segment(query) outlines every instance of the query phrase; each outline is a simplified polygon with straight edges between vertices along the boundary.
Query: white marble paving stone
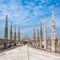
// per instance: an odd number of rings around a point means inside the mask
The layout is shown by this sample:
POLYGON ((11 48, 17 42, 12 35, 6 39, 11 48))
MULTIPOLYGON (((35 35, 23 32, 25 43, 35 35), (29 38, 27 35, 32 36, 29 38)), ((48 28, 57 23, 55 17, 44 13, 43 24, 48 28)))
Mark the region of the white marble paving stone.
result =
POLYGON ((6 53, 4 55, 0 55, 0 60, 28 60, 28 51, 29 49, 29 60, 60 60, 60 56, 57 56, 53 54, 39 50, 34 48, 28 47, 28 50, 27 49, 27 44, 26 46, 20 47, 18 47, 14 49, 7 51, 3 52, 6 53))

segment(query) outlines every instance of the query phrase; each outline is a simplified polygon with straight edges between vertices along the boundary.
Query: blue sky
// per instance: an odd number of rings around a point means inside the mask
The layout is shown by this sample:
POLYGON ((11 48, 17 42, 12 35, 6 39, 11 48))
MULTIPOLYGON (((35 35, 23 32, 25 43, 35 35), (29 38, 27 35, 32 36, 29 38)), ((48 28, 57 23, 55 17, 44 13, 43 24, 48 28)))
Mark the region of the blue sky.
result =
POLYGON ((22 36, 27 35, 32 38, 33 30, 34 27, 36 27, 36 29, 39 29, 40 25, 40 22, 42 22, 44 28, 44 20, 46 20, 47 29, 48 33, 48 37, 50 37, 51 27, 51 22, 52 18, 51 20, 52 10, 52 3, 54 6, 54 10, 55 14, 54 12, 55 15, 56 29, 57 34, 55 35, 58 37, 60 37, 60 0, 0 0, 0 38, 3 38, 4 36, 4 31, 6 16, 5 18, 6 14, 8 15, 8 19, 9 29, 10 31, 10 23, 12 20, 13 24, 13 30, 14 32, 14 28, 15 24, 17 27, 17 31, 19 26, 20 26, 21 32, 21 37, 24 37, 22 36))

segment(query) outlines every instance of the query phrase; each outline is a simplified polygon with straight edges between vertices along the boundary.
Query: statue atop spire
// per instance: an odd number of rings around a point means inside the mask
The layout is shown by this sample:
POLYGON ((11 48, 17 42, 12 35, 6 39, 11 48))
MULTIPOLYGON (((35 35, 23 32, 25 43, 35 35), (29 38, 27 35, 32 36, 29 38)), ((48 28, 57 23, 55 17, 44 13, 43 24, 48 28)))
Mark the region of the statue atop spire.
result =
POLYGON ((54 6, 52 4, 52 22, 56 22, 54 20, 54 6))

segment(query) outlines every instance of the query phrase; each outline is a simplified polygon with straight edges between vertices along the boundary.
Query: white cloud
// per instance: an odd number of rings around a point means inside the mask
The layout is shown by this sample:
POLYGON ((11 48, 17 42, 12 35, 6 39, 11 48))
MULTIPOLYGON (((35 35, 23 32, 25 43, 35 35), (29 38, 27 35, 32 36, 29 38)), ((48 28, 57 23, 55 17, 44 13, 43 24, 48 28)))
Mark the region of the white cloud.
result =
MULTIPOLYGON (((18 4, 17 1, 14 1, 14 0, 10 0, 8 4, 4 4, 4 3, 2 3, 0 4, 0 11, 1 13, 0 13, 0 22, 1 20, 5 21, 6 20, 6 17, 5 16, 6 14, 8 14, 8 18, 9 18, 9 25, 10 25, 10 22, 12 20, 13 21, 13 26, 16 25, 18 26, 20 25, 22 28, 24 28, 24 29, 26 28, 26 30, 25 31, 27 31, 27 30, 31 32, 32 28, 35 26, 39 26, 40 23, 41 22, 43 23, 44 22, 44 16, 48 13, 50 15, 51 14, 51 6, 48 7, 48 9, 46 9, 47 7, 44 7, 42 4, 44 4, 45 2, 47 3, 47 2, 49 2, 48 0, 41 0, 41 4, 38 5, 35 5, 35 2, 32 1, 30 2, 25 1, 26 5, 24 5, 21 3, 21 0, 18 1, 18 4), (45 11, 44 9, 46 9, 45 11), (33 27, 31 27, 32 25, 33 27), (28 28, 26 28, 27 26, 28 28), (30 26, 30 29, 29 26, 30 26), (25 27, 25 28, 24 27, 25 27)), ((59 22, 60 22, 60 20, 59 20, 60 18, 58 19, 56 14, 59 14, 59 11, 58 10, 59 8, 57 10, 58 12, 55 12, 56 20, 57 23, 56 24, 57 24, 57 27, 60 27, 60 23, 59 22), (57 22, 58 20, 59 22, 57 22), (58 23, 59 23, 59 24, 58 23)), ((48 27, 50 26, 51 23, 50 22, 51 21, 51 16, 47 16, 47 20, 49 20, 47 22, 49 24, 48 27), (49 23, 48 22, 49 21, 49 23)), ((0 2, 3 2, 4 0, 2 0, 0 2)), ((25 30, 22 30, 22 32, 25 30)), ((26 32, 26 33, 29 33, 29 32, 26 32)), ((1 29, 3 29, 1 28, 1 29)), ((0 26, 1 27, 1 26, 0 26)))

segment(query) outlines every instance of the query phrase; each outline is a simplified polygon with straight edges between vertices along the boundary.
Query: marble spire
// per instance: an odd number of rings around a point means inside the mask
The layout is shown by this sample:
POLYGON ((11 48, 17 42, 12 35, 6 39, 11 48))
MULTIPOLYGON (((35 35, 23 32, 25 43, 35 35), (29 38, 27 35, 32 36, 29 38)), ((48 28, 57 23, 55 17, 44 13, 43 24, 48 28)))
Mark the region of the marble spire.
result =
POLYGON ((52 52, 56 52, 56 29, 54 16, 54 7, 52 5, 52 22, 51 33, 52 45, 52 52))

